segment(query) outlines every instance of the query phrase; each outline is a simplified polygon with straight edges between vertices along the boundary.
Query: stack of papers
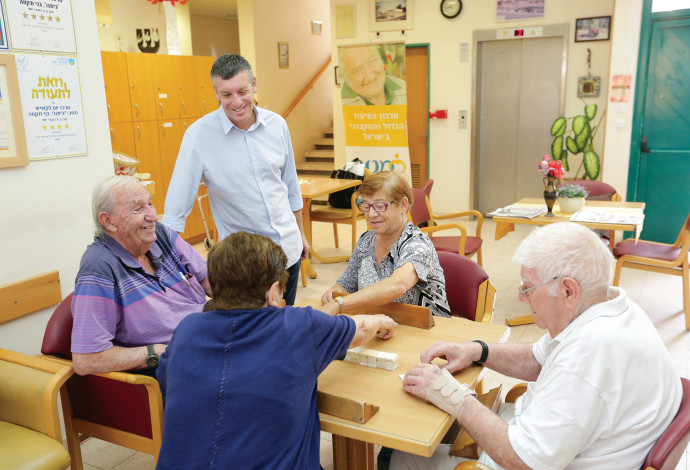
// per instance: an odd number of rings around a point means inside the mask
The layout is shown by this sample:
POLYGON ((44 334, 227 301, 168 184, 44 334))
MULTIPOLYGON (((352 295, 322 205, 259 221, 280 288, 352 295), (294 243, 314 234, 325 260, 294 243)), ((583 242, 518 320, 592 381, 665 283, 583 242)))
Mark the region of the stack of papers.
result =
POLYGON ((591 208, 586 208, 576 212, 571 216, 570 220, 577 222, 602 223, 639 225, 642 225, 644 218, 644 214, 637 213, 612 212, 591 208))
POLYGON ((546 206, 535 207, 521 206, 510 205, 496 210, 487 214, 487 216, 511 217, 531 219, 547 212, 546 206))

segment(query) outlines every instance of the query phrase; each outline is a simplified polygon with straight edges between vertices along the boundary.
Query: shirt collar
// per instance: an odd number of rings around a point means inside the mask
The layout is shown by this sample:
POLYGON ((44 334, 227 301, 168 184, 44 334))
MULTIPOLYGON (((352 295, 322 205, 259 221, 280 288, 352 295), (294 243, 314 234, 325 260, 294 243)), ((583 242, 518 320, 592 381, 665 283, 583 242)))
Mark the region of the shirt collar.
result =
MULTIPOLYGON (((233 128, 239 129, 228 117, 225 112, 222 106, 220 106, 216 111, 220 120, 221 124, 224 134, 228 134, 233 128)), ((250 127, 247 132, 251 131, 260 125, 265 125, 263 110, 255 105, 253 108, 253 113, 254 111, 256 117, 256 121, 250 127)))
MULTIPOLYGON (((135 260, 131 254, 118 242, 113 238, 106 234, 102 236, 96 236, 93 240, 99 241, 108 249, 125 265, 131 268, 142 268, 141 264, 135 260)), ((162 250, 156 241, 155 243, 154 241, 149 250, 154 261, 162 256, 162 250)))

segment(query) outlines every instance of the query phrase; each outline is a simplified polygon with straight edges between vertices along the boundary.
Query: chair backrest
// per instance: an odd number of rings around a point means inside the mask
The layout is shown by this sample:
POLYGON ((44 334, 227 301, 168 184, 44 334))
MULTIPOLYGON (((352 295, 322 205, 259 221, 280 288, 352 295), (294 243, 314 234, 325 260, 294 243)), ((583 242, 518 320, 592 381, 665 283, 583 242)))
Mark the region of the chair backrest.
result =
POLYGON ((42 354, 47 355, 52 355, 71 360, 72 356, 71 351, 71 336, 73 323, 73 319, 71 311, 71 304, 73 295, 71 292, 58 306, 51 317, 46 327, 41 350, 42 354))
POLYGON ((425 183, 422 189, 422 190, 426 196, 430 198, 430 194, 434 183, 434 179, 428 179, 425 183))
POLYGON ((561 184, 562 187, 565 184, 574 184, 582 186, 589 192, 587 199, 592 200, 598 200, 611 201, 613 197, 617 192, 615 188, 607 183, 601 181, 591 180, 573 180, 561 184))
POLYGON ((413 200, 413 204, 409 207, 409 212, 412 222, 415 226, 419 226, 421 223, 429 221, 432 218, 428 208, 426 200, 426 196, 422 189, 412 188, 413 200))
POLYGON ((690 380, 681 377, 683 391, 683 395, 680 407, 674 419, 654 445, 648 455, 642 468, 652 468, 656 470, 671 470, 676 468, 678 463, 685 452, 690 440, 690 380))
POLYGON ((438 251, 438 256, 440 264, 444 272, 447 298, 449 305, 452 314, 474 321, 482 321, 484 311, 492 312, 495 292, 489 281, 489 277, 482 267, 472 260, 455 253, 438 251), (486 290, 490 290, 488 296, 486 290))

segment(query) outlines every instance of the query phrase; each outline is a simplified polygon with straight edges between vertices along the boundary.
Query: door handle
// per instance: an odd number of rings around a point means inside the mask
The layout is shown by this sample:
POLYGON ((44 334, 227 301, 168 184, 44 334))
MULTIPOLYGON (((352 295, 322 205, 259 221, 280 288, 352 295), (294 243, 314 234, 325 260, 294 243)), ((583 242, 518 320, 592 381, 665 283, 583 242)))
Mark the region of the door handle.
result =
POLYGON ((650 153, 650 151, 648 147, 647 146, 647 137, 645 136, 644 135, 641 139, 641 149, 640 149, 642 153, 650 153))

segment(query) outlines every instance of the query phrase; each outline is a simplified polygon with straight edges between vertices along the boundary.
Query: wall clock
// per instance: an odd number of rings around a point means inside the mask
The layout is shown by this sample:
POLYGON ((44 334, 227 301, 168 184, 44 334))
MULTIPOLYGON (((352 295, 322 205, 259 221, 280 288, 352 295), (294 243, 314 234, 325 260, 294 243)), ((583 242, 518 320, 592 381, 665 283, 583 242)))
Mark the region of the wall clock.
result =
POLYGON ((442 0, 440 5, 440 9, 443 16, 447 18, 454 18, 458 16, 462 10, 462 0, 442 0))

